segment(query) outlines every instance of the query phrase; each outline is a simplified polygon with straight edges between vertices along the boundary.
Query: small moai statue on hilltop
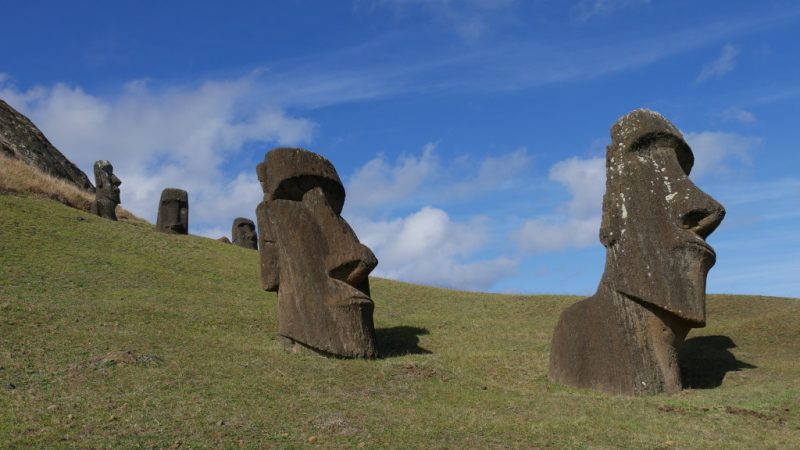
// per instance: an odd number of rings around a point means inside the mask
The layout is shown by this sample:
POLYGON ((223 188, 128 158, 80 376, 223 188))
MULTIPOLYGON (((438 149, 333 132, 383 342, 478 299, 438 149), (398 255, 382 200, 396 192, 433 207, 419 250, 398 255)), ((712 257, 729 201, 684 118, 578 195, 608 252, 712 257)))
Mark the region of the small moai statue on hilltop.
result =
POLYGON ((593 389, 614 394, 634 395, 679 392, 682 388, 677 352, 690 329, 706 325, 705 298, 706 276, 716 260, 716 254, 705 240, 719 225, 725 214, 724 208, 687 178, 694 162, 693 153, 677 128, 660 114, 647 110, 635 110, 617 121, 611 130, 612 143, 606 149, 606 191, 604 196, 600 240, 607 249, 605 269, 597 291, 592 297, 576 303, 564 310, 553 334, 549 374, 553 381, 576 387, 593 389))
POLYGON ((232 243, 229 238, 225 237, 227 236, 222 236, 222 237, 215 239, 218 241, 225 244, 230 244, 232 243))
POLYGON ((325 158, 307 150, 295 148, 278 148, 266 153, 265 161, 256 168, 264 193, 264 201, 260 203, 256 211, 259 230, 262 284, 266 290, 278 292, 278 333, 287 349, 293 351, 308 350, 328 356, 371 358, 377 356, 373 316, 374 304, 370 297, 368 274, 377 266, 377 259, 369 248, 361 244, 353 231, 341 215, 345 197, 344 188, 333 165, 325 158))
POLYGON ((232 243, 235 245, 250 249, 256 250, 258 249, 256 229, 253 221, 246 218, 239 217, 233 221, 232 230, 232 243))
POLYGON ((185 190, 173 188, 166 188, 162 192, 159 204, 158 214, 157 218, 156 231, 171 234, 188 234, 189 227, 188 202, 188 194, 185 190))
POLYGON ((96 198, 90 209, 92 213, 104 218, 117 221, 116 206, 120 204, 120 188, 121 182, 117 176, 113 173, 113 166, 108 160, 99 160, 94 163, 93 168, 95 179, 96 188, 95 193, 96 198))

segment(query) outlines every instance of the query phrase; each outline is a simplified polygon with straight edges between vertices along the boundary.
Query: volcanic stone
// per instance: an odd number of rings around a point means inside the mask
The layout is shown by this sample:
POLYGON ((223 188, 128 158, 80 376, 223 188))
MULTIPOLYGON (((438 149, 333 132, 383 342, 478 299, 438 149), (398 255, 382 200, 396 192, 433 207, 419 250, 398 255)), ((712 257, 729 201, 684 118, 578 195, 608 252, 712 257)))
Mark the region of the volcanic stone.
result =
POLYGON ((264 162, 257 167, 257 174, 264 190, 264 201, 259 204, 256 212, 260 238, 262 285, 265 289, 278 292, 278 333, 290 350, 304 349, 331 356, 352 357, 375 357, 377 353, 373 320, 374 305, 370 297, 368 275, 377 266, 377 260, 369 248, 361 244, 353 231, 341 215, 345 197, 344 188, 332 164, 322 156, 303 149, 291 148, 278 148, 267 153, 264 162))
POLYGON ((611 130, 612 143, 607 147, 606 165, 607 173, 600 238, 607 251, 605 269, 596 294, 569 307, 562 313, 553 335, 549 374, 551 379, 559 383, 617 394, 637 394, 674 393, 682 389, 677 351, 691 328, 705 326, 705 290, 707 273, 716 261, 716 254, 705 241, 721 222, 725 214, 724 208, 695 185, 688 177, 694 161, 693 153, 676 127, 661 115, 647 110, 636 110, 618 120, 611 130))
POLYGON ((109 161, 103 160, 99 160, 94 163, 94 173, 96 186, 95 197, 95 201, 92 205, 91 209, 92 213, 111 220, 117 221, 116 210, 116 206, 120 204, 120 188, 121 182, 117 176, 113 173, 113 167, 109 161))
POLYGON ((95 190, 86 174, 70 161, 57 149, 53 146, 39 129, 26 117, 0 99, 0 154, 20 160, 39 169, 47 174, 66 181, 85 191, 91 192, 95 190))
POLYGON ((157 231, 170 234, 188 234, 189 225, 188 206, 188 193, 184 190, 173 188, 168 188, 163 190, 161 195, 158 212, 156 228, 157 231))
POLYGON ((232 227, 232 244, 246 248, 256 250, 258 249, 256 231, 254 222, 250 219, 239 217, 234 220, 232 227))

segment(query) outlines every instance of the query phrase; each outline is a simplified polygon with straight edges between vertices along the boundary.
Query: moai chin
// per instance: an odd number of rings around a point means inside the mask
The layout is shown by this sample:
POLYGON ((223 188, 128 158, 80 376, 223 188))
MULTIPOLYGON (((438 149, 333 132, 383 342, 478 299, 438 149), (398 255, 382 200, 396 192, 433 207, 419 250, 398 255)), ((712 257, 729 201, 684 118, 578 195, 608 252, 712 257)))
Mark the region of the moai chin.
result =
POLYGON ((295 351, 306 349, 329 356, 372 358, 377 355, 373 317, 374 305, 370 297, 368 274, 377 266, 377 259, 369 248, 361 244, 352 229, 341 216, 345 195, 344 188, 332 164, 322 156, 303 149, 291 148, 276 148, 267 153, 264 162, 258 165, 257 171, 264 193, 264 199, 257 208, 262 285, 266 290, 278 292, 278 333, 288 349, 295 351))
POLYGON ((171 234, 188 234, 189 225, 188 220, 188 193, 184 190, 173 188, 166 188, 162 192, 159 204, 156 229, 159 232, 171 234))
POLYGON ((121 182, 117 176, 113 173, 113 166, 108 160, 99 160, 94 163, 93 168, 95 179, 96 189, 95 193, 96 197, 94 202, 91 207, 91 212, 101 217, 116 221, 116 206, 120 204, 120 188, 121 182))
POLYGON ((232 227, 232 243, 235 245, 250 249, 257 250, 258 247, 257 242, 257 236, 254 222, 250 219, 239 217, 234 220, 232 227))
POLYGON ((674 393, 682 389, 677 351, 691 328, 705 326, 705 290, 707 273, 716 261, 716 253, 704 240, 719 226, 725 214, 724 208, 695 185, 688 177, 694 161, 693 153, 676 127, 658 113, 640 109, 620 118, 611 130, 612 143, 607 147, 606 164, 607 174, 600 239, 607 250, 605 270, 596 294, 569 307, 562 313, 553 335, 549 375, 552 380, 563 384, 618 394, 637 394, 674 393))

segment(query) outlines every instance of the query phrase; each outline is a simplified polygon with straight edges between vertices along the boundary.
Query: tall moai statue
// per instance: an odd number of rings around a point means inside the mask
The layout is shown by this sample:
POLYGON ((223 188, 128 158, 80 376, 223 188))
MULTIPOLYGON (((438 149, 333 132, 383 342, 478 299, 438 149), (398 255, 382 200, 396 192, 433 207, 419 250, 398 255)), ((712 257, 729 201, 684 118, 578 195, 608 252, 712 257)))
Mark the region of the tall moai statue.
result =
POLYGON ((189 227, 188 202, 188 194, 185 190, 173 188, 166 188, 162 192, 159 205, 156 228, 156 231, 171 234, 188 234, 189 227))
POLYGON ((113 166, 108 160, 99 160, 94 163, 93 169, 95 178, 96 189, 95 192, 95 201, 91 207, 91 212, 101 217, 116 221, 116 206, 120 204, 120 188, 121 182, 117 176, 113 173, 113 166))
POLYGON ((588 388, 615 394, 637 394, 674 393, 682 389, 677 351, 691 328, 706 326, 705 293, 707 273, 716 261, 716 254, 705 240, 719 225, 725 214, 723 206, 699 189, 688 177, 695 158, 679 130, 665 118, 655 112, 640 109, 620 118, 611 130, 612 143, 607 147, 606 164, 607 177, 600 234, 600 240, 607 249, 605 269, 597 291, 594 295, 567 308, 562 314, 553 335, 549 374, 553 381, 576 387, 588 388))
POLYGON ((368 274, 377 266, 377 259, 369 248, 361 244, 352 229, 341 216, 345 195, 344 188, 333 165, 325 158, 308 150, 293 148, 276 148, 267 153, 264 161, 256 168, 264 193, 264 200, 257 207, 262 284, 265 290, 278 292, 278 333, 287 349, 294 351, 305 349, 331 356, 372 358, 377 355, 373 316, 374 304, 370 297, 368 274))
POLYGON ((233 244, 239 246, 250 249, 257 250, 258 248, 256 231, 254 222, 250 219, 239 217, 234 220, 232 227, 232 231, 231 235, 233 244))

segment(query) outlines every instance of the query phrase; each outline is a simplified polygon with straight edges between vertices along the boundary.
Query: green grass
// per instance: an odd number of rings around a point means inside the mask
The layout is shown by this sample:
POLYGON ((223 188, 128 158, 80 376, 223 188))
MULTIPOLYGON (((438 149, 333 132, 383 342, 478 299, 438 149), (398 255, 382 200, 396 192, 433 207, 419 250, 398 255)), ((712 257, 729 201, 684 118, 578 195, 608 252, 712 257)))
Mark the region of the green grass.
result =
POLYGON ((684 356, 697 387, 672 396, 618 397, 559 386, 546 379, 550 336, 560 311, 579 297, 493 295, 431 288, 380 279, 371 280, 379 344, 387 356, 373 361, 332 359, 285 353, 276 338, 275 295, 259 288, 257 253, 200 237, 157 234, 150 225, 107 221, 48 200, 0 196, 0 448, 300 448, 534 448, 787 448, 800 446, 800 300, 742 296, 709 296, 708 305, 709 327, 691 331, 684 356))

